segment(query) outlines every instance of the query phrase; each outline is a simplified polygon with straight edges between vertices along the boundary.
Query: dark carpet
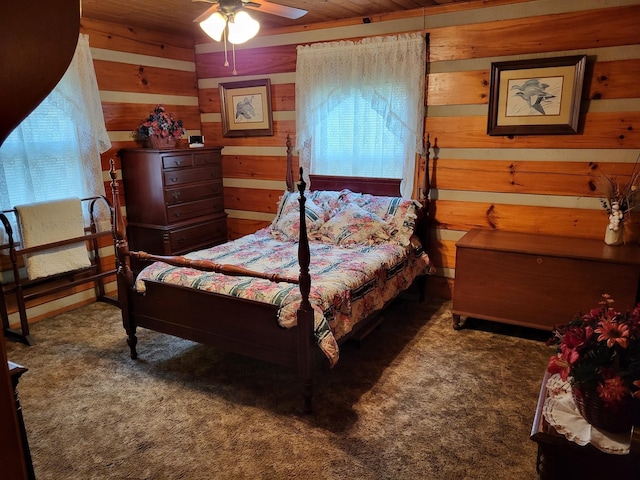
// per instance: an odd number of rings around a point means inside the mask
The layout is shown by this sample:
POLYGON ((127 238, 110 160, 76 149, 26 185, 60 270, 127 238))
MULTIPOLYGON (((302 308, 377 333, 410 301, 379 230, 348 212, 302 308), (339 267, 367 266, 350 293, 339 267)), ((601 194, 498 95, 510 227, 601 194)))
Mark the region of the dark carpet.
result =
POLYGON ((384 323, 361 343, 342 346, 340 363, 331 371, 323 364, 318 371, 313 415, 304 414, 296 372, 154 332, 139 330, 139 360, 130 359, 118 308, 98 303, 33 324, 32 332, 38 344, 31 347, 8 341, 8 358, 30 369, 20 380, 19 389, 36 475, 39 480, 143 479, 535 479, 536 445, 529 437, 541 381, 551 350, 544 343, 548 333, 469 319, 461 331, 451 329, 450 302, 419 302, 409 296, 397 300, 386 313, 384 323))

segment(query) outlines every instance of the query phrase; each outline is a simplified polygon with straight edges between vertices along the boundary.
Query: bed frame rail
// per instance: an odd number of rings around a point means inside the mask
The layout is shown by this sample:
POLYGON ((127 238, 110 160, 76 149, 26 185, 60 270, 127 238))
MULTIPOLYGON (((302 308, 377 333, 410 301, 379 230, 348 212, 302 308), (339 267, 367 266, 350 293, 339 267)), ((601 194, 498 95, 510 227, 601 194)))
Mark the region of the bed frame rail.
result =
POLYGON ((218 273, 230 276, 245 276, 264 279, 274 282, 279 282, 295 284, 299 283, 298 279, 282 276, 278 274, 273 274, 254 271, 233 265, 216 263, 206 260, 195 260, 186 258, 182 256, 164 256, 151 254, 141 251, 130 251, 128 256, 144 261, 158 261, 166 263, 173 266, 191 268, 196 269, 201 271, 218 273))

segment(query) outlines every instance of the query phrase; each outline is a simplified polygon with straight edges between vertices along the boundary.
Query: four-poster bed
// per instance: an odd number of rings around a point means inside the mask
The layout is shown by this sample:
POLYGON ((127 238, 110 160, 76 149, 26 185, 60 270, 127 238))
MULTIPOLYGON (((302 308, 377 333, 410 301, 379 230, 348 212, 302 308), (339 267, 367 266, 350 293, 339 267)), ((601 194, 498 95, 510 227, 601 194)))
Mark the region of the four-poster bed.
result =
POLYGON ((114 214, 113 223, 117 261, 119 301, 132 358, 138 358, 136 328, 142 327, 296 369, 302 383, 305 411, 311 411, 314 365, 324 352, 331 366, 337 361, 339 344, 369 330, 383 308, 417 279, 422 297, 424 277, 432 270, 425 250, 428 234, 428 141, 422 189, 422 203, 390 196, 389 182, 385 180, 326 177, 310 177, 313 190, 307 193, 301 170, 297 193, 293 192, 292 166, 293 158, 291 143, 287 137, 287 189, 280 201, 276 217, 269 227, 235 241, 180 257, 167 257, 129 250, 118 198, 119 189, 113 165, 111 171, 114 214), (140 260, 132 264, 149 265, 140 272, 131 271, 131 258, 140 260))

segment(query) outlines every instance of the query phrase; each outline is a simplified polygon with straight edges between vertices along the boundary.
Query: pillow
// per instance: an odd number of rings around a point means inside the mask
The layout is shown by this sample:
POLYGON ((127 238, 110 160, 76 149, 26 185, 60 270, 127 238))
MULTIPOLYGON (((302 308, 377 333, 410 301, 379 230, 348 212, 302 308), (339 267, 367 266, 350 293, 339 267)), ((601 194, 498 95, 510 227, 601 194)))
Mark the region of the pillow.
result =
POLYGON ((330 219, 331 214, 341 207, 340 197, 349 190, 337 191, 318 190, 309 192, 308 198, 310 198, 326 212, 326 220, 330 219))
MULTIPOLYGON (((323 212, 323 216, 325 221, 330 217, 330 213, 340 207, 339 198, 343 192, 327 191, 313 191, 311 192, 306 192, 305 195, 307 202, 311 201, 323 212)), ((294 210, 299 212, 299 192, 293 192, 285 191, 279 200, 275 218, 272 222, 272 225, 276 224, 281 217, 285 216, 294 210)))
MULTIPOLYGON (((299 239, 300 217, 298 198, 295 198, 295 202, 290 203, 291 207, 284 214, 279 216, 272 224, 271 233, 272 237, 280 240, 287 241, 292 240, 296 241, 299 239)), ((307 235, 311 238, 317 237, 316 233, 321 225, 325 223, 325 216, 323 211, 310 199, 306 199, 305 206, 305 214, 307 229, 307 235)), ((290 195, 290 197, 297 196, 295 195, 290 195)))
POLYGON ((388 233, 390 234, 391 240, 401 245, 406 246, 410 245, 410 237, 414 233, 416 217, 416 203, 414 200, 397 197, 376 196, 368 194, 363 194, 347 192, 340 196, 340 202, 348 204, 356 204, 365 210, 376 215, 385 221, 389 226, 388 233))
POLYGON ((280 198, 277 206, 276 215, 272 221, 271 226, 273 227, 277 224, 281 217, 287 215, 290 211, 294 210, 298 211, 299 200, 299 192, 290 192, 285 190, 283 194, 280 198))
POLYGON ((346 204, 337 211, 334 216, 321 226, 319 232, 323 241, 334 243, 334 244, 344 246, 360 244, 373 244, 389 240, 388 226, 386 222, 376 215, 365 210, 356 204, 346 204))

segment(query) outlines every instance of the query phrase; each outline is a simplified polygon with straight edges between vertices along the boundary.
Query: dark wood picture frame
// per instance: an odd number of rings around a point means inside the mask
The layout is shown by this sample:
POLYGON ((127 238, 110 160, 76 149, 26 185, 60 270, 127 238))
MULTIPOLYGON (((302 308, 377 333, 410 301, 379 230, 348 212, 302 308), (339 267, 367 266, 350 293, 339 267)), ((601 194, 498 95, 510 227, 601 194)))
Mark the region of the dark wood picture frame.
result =
POLYGON ((497 62, 491 64, 491 78, 487 134, 492 135, 572 134, 578 133, 579 116, 586 63, 586 55, 497 62))
POLYGON ((261 79, 224 83, 219 84, 223 137, 274 136, 271 100, 271 88, 270 79, 261 79))

